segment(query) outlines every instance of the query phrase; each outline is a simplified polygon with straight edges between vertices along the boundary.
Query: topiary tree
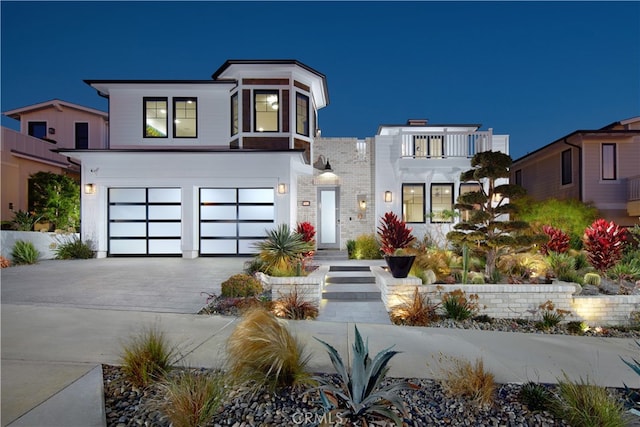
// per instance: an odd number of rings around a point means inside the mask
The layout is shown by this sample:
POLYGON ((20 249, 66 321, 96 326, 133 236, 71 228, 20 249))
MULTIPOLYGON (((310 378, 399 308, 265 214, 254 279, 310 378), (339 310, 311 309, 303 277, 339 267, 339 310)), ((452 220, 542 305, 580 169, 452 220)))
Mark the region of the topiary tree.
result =
MULTIPOLYGON (((520 250, 530 246, 541 238, 531 234, 529 224, 523 221, 514 220, 507 216, 516 212, 516 207, 510 201, 524 195, 525 191, 523 187, 513 184, 498 184, 499 180, 509 178, 509 170, 512 160, 509 155, 499 152, 488 151, 475 154, 471 161, 472 169, 461 173, 461 181, 466 182, 471 181, 481 183, 480 190, 459 195, 455 208, 469 211, 468 219, 455 225, 453 231, 447 233, 447 239, 461 247, 466 244, 473 250, 482 254, 486 258, 485 274, 489 279, 493 277, 499 255, 504 252, 520 250)), ((546 240, 546 235, 542 240, 546 240)))
POLYGON ((30 176, 29 185, 29 201, 30 209, 41 215, 42 218, 52 223, 55 228, 65 229, 71 227, 76 228, 79 226, 80 208, 80 187, 73 179, 67 176, 55 174, 50 172, 39 172, 30 176))

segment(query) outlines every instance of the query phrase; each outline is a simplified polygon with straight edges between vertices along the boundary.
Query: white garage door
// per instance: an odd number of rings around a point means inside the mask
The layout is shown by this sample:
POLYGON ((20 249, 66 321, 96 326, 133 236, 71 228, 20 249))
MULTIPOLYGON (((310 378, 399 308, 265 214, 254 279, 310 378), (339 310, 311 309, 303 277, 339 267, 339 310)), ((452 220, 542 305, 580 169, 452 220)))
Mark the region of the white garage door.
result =
POLYGON ((273 229, 275 218, 274 188, 200 188, 200 255, 249 255, 257 252, 253 245, 264 238, 267 229, 273 229))
POLYGON ((177 188, 110 188, 108 194, 109 256, 165 256, 182 255, 181 244, 181 189, 177 188))

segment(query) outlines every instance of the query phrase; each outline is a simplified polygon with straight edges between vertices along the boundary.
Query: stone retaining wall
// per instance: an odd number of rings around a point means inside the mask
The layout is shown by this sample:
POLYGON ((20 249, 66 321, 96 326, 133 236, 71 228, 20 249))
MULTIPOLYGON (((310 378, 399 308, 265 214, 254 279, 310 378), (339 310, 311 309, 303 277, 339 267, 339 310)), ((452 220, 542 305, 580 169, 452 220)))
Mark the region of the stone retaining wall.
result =
POLYGON ((281 277, 274 277, 266 275, 262 273, 257 273, 257 277, 262 283, 264 288, 272 290, 272 300, 276 300, 282 296, 290 293, 296 289, 299 296, 306 301, 313 303, 317 307, 319 307, 325 282, 325 278, 329 270, 330 266, 320 266, 307 276, 281 277))
POLYGON ((420 279, 411 276, 405 279, 396 279, 382 267, 370 267, 376 279, 376 283, 381 291, 383 302, 388 312, 395 306, 412 297, 416 286, 421 294, 428 294, 432 302, 439 303, 443 294, 458 289, 463 289, 467 296, 474 294, 478 295, 478 303, 482 309, 478 312, 496 318, 516 318, 535 319, 539 318, 539 306, 547 301, 552 301, 556 309, 571 311, 572 315, 566 317, 566 321, 583 321, 592 326, 629 325, 631 313, 640 309, 640 295, 621 295, 575 296, 576 284, 560 282, 549 285, 529 285, 498 284, 466 285, 459 284, 451 285, 422 285, 420 279))

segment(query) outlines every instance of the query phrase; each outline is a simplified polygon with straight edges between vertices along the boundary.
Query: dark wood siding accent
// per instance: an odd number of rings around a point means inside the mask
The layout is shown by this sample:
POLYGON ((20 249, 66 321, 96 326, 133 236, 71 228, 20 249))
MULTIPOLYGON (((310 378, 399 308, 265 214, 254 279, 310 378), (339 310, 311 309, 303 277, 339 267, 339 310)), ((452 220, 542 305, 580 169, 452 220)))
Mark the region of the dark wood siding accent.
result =
POLYGON ((243 79, 242 81, 243 85, 289 85, 289 79, 243 79))
POLYGON ((294 86, 303 90, 310 92, 310 87, 301 83, 297 81, 294 81, 294 86))
POLYGON ((248 89, 244 89, 242 95, 242 132, 251 132, 251 116, 252 118, 251 109, 251 91, 248 89))
POLYGON ((232 149, 239 149, 239 139, 233 139, 229 144, 229 148, 232 149))
POLYGON ((282 103, 281 101, 282 108, 282 131, 286 133, 290 132, 290 109, 289 96, 290 90, 282 90, 282 103))
POLYGON ((274 150, 278 150, 289 149, 289 138, 285 137, 244 137, 243 140, 243 149, 251 149, 274 150))
POLYGON ((304 151, 303 156, 306 164, 310 164, 310 143, 307 141, 302 140, 295 138, 294 141, 294 148, 297 149, 304 149, 304 151))

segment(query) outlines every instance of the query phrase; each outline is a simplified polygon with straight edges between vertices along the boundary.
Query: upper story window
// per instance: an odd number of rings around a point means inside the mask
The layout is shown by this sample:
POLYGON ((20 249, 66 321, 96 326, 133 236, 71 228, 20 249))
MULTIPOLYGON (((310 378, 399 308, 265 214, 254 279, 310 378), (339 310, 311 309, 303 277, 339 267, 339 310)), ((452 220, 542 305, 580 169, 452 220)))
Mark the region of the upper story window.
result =
POLYGON ((174 114, 174 138, 193 138, 197 137, 197 98, 173 98, 174 114))
POLYGON ((89 124, 86 122, 75 122, 75 149, 88 149, 89 143, 89 124))
POLYGON ((144 131, 144 138, 167 138, 168 119, 167 108, 168 98, 146 97, 143 100, 145 122, 144 131))
POLYGON ((523 185, 522 175, 522 171, 523 170, 519 169, 515 171, 515 184, 521 186, 523 185))
POLYGON ((254 123, 254 131, 259 132, 279 132, 279 94, 278 90, 256 90, 254 93, 254 106, 255 110, 254 123))
POLYGON ((453 210, 453 184, 447 183, 449 184, 431 184, 431 223, 453 223, 453 215, 451 214, 453 210))
POLYGON ((417 135, 413 137, 414 149, 413 155, 416 157, 442 158, 444 150, 444 140, 442 135, 417 135))
POLYGON ((237 134, 239 130, 239 116, 238 93, 236 92, 231 98, 231 134, 232 136, 237 134))
POLYGON ((305 136, 309 136, 309 97, 300 93, 296 93, 296 133, 305 136))
POLYGON ((617 180, 617 175, 616 144, 610 143, 602 143, 602 180, 617 180))
POLYGON ((47 123, 44 121, 28 121, 28 135, 38 138, 46 138, 47 134, 47 123))
POLYGON ((356 143, 356 160, 359 161, 366 161, 367 159, 367 144, 366 140, 357 140, 356 143))
POLYGON ((425 184, 402 184, 402 220, 408 223, 424 223, 425 207, 425 184))
POLYGON ((571 149, 563 150, 561 157, 562 179, 562 185, 566 185, 572 183, 572 162, 571 149))

